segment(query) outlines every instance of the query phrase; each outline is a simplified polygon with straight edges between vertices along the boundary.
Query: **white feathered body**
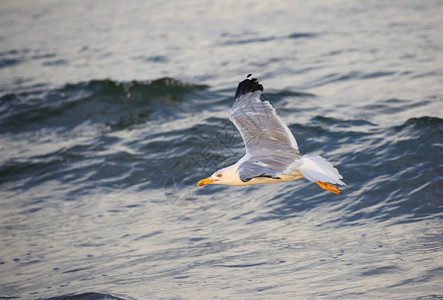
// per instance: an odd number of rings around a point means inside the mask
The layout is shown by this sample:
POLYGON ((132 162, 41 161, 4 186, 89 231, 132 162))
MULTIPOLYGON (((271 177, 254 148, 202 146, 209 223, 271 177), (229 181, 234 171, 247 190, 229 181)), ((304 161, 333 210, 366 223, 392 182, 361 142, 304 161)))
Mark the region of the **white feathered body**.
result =
POLYGON ((305 178, 313 182, 322 181, 337 184, 345 185, 345 183, 341 181, 342 177, 334 166, 327 160, 320 156, 315 156, 305 155, 295 161, 288 168, 284 173, 278 175, 278 178, 264 177, 257 177, 245 182, 241 180, 237 173, 238 167, 240 164, 249 159, 248 155, 246 155, 235 164, 217 171, 210 177, 217 180, 213 184, 233 185, 240 186, 262 184, 269 184, 292 181, 298 179, 305 178), (216 176, 220 174, 223 176, 216 176))

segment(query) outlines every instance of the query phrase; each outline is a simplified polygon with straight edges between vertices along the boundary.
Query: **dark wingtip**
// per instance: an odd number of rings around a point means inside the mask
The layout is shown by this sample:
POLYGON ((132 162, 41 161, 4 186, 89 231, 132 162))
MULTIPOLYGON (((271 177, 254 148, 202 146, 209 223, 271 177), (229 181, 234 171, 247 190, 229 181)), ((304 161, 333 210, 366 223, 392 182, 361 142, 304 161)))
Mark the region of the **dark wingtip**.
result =
POLYGON ((256 78, 248 78, 252 76, 252 74, 248 74, 246 79, 245 79, 239 83, 237 90, 235 94, 235 98, 237 98, 242 95, 252 92, 259 91, 257 90, 263 91, 263 87, 256 78))

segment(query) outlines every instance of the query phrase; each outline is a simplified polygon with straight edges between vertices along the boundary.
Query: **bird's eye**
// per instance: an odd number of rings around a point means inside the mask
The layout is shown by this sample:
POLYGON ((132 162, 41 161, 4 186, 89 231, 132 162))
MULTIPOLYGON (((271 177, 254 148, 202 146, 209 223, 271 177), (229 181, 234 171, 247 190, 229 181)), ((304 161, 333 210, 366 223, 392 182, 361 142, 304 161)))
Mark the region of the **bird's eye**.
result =
POLYGON ((217 177, 222 177, 222 174, 217 174, 217 177))

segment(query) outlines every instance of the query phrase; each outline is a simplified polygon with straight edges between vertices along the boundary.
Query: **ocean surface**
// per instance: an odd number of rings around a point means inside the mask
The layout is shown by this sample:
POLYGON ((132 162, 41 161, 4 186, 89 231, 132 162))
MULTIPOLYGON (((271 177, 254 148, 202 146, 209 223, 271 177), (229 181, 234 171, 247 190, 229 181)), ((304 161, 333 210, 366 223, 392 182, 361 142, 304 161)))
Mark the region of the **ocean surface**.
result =
POLYGON ((193 1, 35 1, 0 1, 0 299, 73 299, 77 300, 122 299, 443 299, 443 2, 439 0, 419 1, 193 1), (197 189, 196 183, 221 168, 236 162, 245 153, 241 136, 228 119, 237 83, 251 72, 264 86, 264 98, 270 101, 296 138, 302 154, 322 155, 337 167, 347 183, 341 195, 332 194, 303 179, 281 184, 234 187, 209 185, 197 189))

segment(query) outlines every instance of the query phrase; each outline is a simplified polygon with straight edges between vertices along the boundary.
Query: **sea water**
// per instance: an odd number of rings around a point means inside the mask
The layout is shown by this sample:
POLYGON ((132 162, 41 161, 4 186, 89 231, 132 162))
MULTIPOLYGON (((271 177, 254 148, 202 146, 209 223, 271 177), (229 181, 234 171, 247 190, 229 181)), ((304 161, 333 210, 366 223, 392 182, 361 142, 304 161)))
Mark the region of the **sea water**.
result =
POLYGON ((443 188, 443 71, 442 1, 269 1, 37 1, 2 1, 0 7, 0 299, 441 299, 443 295, 443 188), (347 184, 340 196, 331 193, 304 179, 280 184, 243 187, 213 186, 196 187, 197 181, 239 160, 245 152, 240 135, 228 118, 237 84, 251 72, 264 86, 264 99, 269 100, 295 136, 302 154, 322 155, 337 167, 347 184))

